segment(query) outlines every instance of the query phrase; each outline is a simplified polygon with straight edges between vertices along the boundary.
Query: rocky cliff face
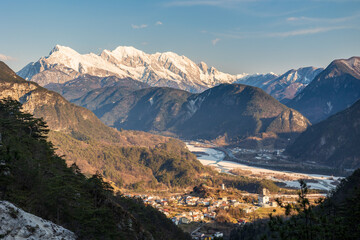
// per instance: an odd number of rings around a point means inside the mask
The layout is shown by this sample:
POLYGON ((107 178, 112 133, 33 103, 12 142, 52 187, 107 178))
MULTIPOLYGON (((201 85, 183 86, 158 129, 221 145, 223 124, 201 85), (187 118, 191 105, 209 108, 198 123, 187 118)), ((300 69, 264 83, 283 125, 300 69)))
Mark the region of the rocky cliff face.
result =
POLYGON ((0 235, 2 239, 9 240, 14 239, 45 240, 49 239, 58 240, 76 240, 76 235, 72 232, 60 226, 55 224, 51 221, 45 220, 32 214, 26 212, 7 201, 0 201, 0 235))

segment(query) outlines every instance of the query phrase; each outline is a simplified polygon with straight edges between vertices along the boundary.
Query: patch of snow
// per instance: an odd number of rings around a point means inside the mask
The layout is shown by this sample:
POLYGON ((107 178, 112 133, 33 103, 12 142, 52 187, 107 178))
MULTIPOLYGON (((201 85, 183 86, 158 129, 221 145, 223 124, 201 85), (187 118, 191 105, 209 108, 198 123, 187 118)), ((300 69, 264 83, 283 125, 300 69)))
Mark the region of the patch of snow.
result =
POLYGON ((152 97, 148 100, 150 104, 152 106, 154 102, 152 97))
POLYGON ((194 99, 189 100, 187 106, 188 109, 190 114, 188 115, 193 116, 200 107, 202 103, 205 99, 205 98, 203 95, 202 97, 198 97, 194 99))
POLYGON ((330 101, 326 103, 327 105, 327 109, 325 111, 327 114, 331 112, 333 108, 333 106, 331 102, 332 101, 330 101))

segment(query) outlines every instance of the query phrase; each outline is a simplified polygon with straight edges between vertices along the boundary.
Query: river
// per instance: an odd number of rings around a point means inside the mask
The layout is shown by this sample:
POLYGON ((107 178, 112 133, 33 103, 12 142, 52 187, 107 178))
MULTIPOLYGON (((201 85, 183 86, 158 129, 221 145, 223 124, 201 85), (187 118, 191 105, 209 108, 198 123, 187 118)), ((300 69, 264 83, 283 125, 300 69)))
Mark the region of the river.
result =
POLYGON ((212 166, 220 172, 231 174, 231 170, 236 169, 246 170, 247 172, 251 172, 247 176, 269 179, 276 181, 285 183, 289 187, 296 188, 300 188, 299 179, 306 179, 309 188, 329 191, 336 187, 336 186, 342 178, 338 177, 324 175, 308 174, 302 173, 272 170, 258 167, 251 166, 239 163, 228 161, 224 161, 225 155, 222 151, 215 149, 212 147, 204 147, 204 145, 200 143, 194 142, 186 142, 186 145, 190 151, 196 154, 198 159, 203 165, 208 166, 212 166))

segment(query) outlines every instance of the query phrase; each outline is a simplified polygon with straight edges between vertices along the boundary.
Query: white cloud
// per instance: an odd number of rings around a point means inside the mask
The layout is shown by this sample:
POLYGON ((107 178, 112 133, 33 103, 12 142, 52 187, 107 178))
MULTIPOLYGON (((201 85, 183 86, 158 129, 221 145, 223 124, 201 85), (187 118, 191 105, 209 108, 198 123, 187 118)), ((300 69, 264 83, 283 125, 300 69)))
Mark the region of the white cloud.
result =
POLYGON ((195 0, 189 1, 191 0, 186 0, 184 1, 175 1, 169 2, 164 5, 172 7, 180 6, 178 7, 197 6, 215 6, 224 7, 231 6, 238 3, 247 2, 253 2, 257 0, 195 0))
POLYGON ((146 28, 149 26, 147 24, 137 25, 132 24, 131 27, 134 29, 141 29, 146 28))
POLYGON ((143 42, 140 44, 144 45, 148 45, 148 42, 143 42))
POLYGON ((317 34, 320 33, 332 31, 336 30, 350 28, 345 26, 340 26, 338 27, 323 27, 317 28, 303 29, 285 32, 270 33, 266 34, 269 37, 289 37, 303 35, 317 34))
POLYGON ((296 21, 300 19, 301 18, 295 17, 290 17, 285 20, 290 21, 296 21))
POLYGON ((3 61, 13 61, 16 59, 14 58, 13 57, 2 54, 0 54, 0 60, 3 61))
POLYGON ((160 21, 158 21, 154 24, 157 25, 161 25, 164 24, 160 21))
POLYGON ((311 24, 315 23, 332 24, 347 22, 350 22, 359 18, 360 18, 360 14, 359 13, 354 15, 344 17, 334 18, 314 18, 302 16, 300 17, 290 17, 285 20, 289 22, 300 23, 307 23, 311 24))
POLYGON ((212 44, 215 46, 220 40, 220 38, 217 38, 212 40, 212 44))
MULTIPOLYGON (((232 39, 249 39, 254 38, 252 39, 271 38, 282 38, 306 35, 318 34, 333 31, 345 29, 351 29, 360 30, 360 28, 349 26, 335 26, 331 27, 325 27, 311 28, 299 29, 291 31, 279 32, 235 32, 221 33, 211 32, 210 34, 214 36, 223 38, 232 39)), ((214 45, 215 38, 213 41, 212 39, 214 46, 217 42, 216 41, 214 45)))

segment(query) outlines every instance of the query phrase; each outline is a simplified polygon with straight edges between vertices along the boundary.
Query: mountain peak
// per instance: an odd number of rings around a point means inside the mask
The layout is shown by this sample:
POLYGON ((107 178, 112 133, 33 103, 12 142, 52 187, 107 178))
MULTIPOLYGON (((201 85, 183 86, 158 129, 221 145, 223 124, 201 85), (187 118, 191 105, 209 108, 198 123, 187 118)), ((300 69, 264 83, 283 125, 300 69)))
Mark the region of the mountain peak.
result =
POLYGON ((114 50, 111 52, 121 58, 126 57, 131 57, 143 55, 146 54, 142 51, 137 49, 132 46, 119 46, 114 50))
POLYGON ((54 53, 60 52, 62 53, 74 55, 75 54, 79 55, 80 54, 71 48, 66 46, 63 46, 58 44, 50 51, 49 56, 53 54, 54 53))
POLYGON ((345 72, 356 77, 356 78, 360 78, 360 57, 355 57, 355 56, 348 59, 339 59, 335 60, 328 66, 326 70, 327 70, 326 74, 328 74, 332 77, 345 72))
POLYGON ((204 72, 207 72, 208 68, 207 64, 205 62, 201 61, 198 65, 200 69, 204 72))
POLYGON ((317 75, 311 83, 299 94, 292 100, 287 105, 296 109, 304 114, 311 122, 316 123, 327 118, 328 117, 333 114, 344 109, 354 103, 360 96, 360 57, 354 57, 347 59, 339 59, 332 61, 326 69, 317 75))

